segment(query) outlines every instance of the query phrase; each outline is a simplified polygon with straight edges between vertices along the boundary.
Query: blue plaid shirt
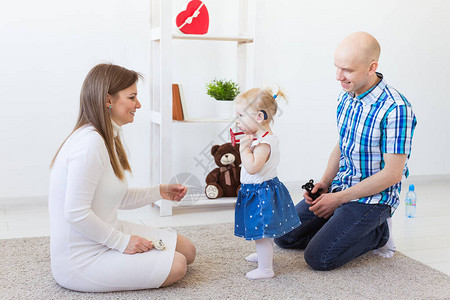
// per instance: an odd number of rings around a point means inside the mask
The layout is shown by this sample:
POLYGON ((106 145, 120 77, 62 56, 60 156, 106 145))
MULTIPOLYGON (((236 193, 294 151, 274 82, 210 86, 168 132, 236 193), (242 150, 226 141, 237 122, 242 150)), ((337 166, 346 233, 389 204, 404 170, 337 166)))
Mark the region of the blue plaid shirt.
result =
MULTIPOLYGON (((407 162, 410 155, 413 134, 417 121, 410 104, 405 97, 393 88, 386 84, 382 74, 377 73, 381 81, 366 92, 356 97, 350 93, 344 91, 339 95, 337 111, 337 124, 339 136, 339 145, 341 153, 338 172, 332 184, 332 190, 336 188, 345 189, 350 187, 375 174, 384 168, 383 153, 407 154, 407 162)), ((398 207, 401 188, 400 182, 377 194, 359 199, 354 201, 370 204, 386 204, 391 206, 393 211, 398 207)), ((406 162, 403 172, 402 183, 409 173, 406 162)))

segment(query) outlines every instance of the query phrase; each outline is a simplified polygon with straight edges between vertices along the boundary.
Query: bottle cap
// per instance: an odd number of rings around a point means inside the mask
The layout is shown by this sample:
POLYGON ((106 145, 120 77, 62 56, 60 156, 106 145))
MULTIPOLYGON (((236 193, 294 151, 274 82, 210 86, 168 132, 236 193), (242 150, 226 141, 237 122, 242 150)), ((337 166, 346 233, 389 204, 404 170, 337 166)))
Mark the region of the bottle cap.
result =
POLYGON ((414 184, 410 184, 409 187, 409 191, 414 191, 415 189, 415 188, 414 184))

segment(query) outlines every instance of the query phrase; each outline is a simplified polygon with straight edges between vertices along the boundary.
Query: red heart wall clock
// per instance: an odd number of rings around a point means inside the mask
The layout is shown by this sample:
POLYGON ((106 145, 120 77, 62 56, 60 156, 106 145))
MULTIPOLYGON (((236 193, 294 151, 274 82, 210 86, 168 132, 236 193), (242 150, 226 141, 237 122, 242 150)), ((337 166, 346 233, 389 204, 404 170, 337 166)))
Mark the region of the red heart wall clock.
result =
POLYGON ((186 10, 179 13, 176 18, 176 25, 180 31, 186 34, 205 34, 208 32, 209 22, 209 16, 208 11, 205 5, 201 1, 197 0, 193 0, 188 3, 186 10))

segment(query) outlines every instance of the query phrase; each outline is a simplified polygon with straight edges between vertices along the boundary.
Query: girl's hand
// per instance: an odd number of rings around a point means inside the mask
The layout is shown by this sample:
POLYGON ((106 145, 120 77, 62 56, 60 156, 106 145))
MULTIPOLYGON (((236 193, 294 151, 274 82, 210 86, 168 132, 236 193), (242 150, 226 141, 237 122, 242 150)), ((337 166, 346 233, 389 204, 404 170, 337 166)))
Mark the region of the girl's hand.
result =
POLYGON ((254 135, 252 134, 248 135, 246 134, 242 139, 241 137, 240 144, 240 152, 241 152, 247 149, 250 149, 250 147, 253 141, 254 137, 254 135))
POLYGON ((175 201, 180 201, 185 196, 187 192, 187 188, 184 186, 180 184, 161 184, 160 187, 160 193, 164 200, 165 199, 175 201))
POLYGON ((133 254, 146 252, 152 249, 153 248, 153 244, 149 241, 144 238, 134 235, 132 235, 126 248, 124 252, 124 254, 133 254))

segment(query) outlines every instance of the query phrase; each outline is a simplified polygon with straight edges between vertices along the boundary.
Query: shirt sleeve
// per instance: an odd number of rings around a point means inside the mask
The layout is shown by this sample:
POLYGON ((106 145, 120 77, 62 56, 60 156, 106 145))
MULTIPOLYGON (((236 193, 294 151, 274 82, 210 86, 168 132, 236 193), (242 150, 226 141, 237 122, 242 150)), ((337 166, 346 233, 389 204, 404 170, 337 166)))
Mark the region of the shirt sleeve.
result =
POLYGON ((109 163, 109 157, 103 139, 96 132, 92 132, 85 137, 83 144, 74 149, 68 162, 68 166, 67 186, 65 200, 65 218, 75 229, 88 238, 110 248, 123 252, 128 244, 130 236, 123 233, 101 219, 92 211, 91 206, 96 189, 103 174, 106 164, 109 163))
POLYGON ((128 189, 124 197, 120 206, 120 209, 133 209, 141 207, 152 203, 163 198, 160 194, 160 188, 158 184, 157 186, 153 186, 148 188, 136 188, 128 189))
POLYGON ((411 106, 407 105, 397 105, 388 111, 383 123, 381 146, 382 153, 403 154, 410 154, 414 130, 417 122, 411 106))

